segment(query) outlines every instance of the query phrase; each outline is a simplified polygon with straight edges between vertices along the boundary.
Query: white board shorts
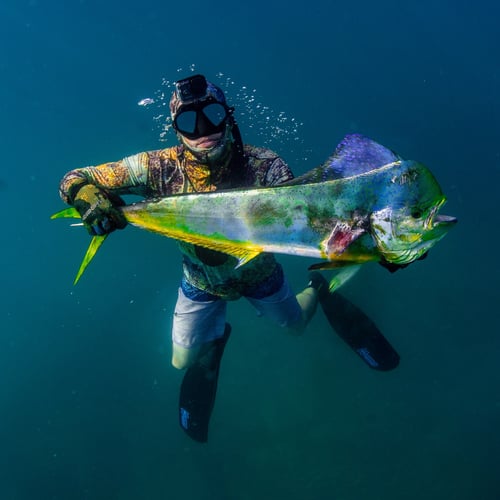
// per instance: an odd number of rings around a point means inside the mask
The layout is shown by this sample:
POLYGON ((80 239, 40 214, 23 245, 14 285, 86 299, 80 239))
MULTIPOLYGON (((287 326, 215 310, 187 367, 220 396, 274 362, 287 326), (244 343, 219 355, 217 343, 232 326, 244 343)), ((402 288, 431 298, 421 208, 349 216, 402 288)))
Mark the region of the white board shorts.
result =
MULTIPOLYGON (((194 301, 186 297, 180 287, 178 293, 178 298, 175 308, 173 320, 172 337, 173 343, 187 349, 193 348, 222 337, 225 330, 227 301, 220 299, 209 301, 194 301)), ((293 328, 302 323, 302 312, 297 300, 288 283, 285 279, 281 288, 276 292, 267 297, 259 299, 245 297, 255 308, 259 316, 267 317, 282 327, 288 327, 293 328)))

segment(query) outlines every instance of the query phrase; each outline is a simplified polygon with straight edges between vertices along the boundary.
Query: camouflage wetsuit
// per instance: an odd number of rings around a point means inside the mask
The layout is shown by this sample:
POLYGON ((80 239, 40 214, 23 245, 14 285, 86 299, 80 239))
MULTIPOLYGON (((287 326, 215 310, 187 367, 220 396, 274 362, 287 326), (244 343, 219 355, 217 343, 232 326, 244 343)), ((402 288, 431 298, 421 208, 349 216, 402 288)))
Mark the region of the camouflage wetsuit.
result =
MULTIPOLYGON (((236 166, 230 162, 212 169, 197 160, 190 152, 181 145, 162 150, 140 153, 116 162, 72 170, 65 175, 60 184, 60 195, 65 202, 71 204, 78 190, 87 183, 117 194, 136 194, 148 198, 191 192, 203 192, 240 187, 260 187, 277 185, 293 178, 293 174, 283 160, 270 150, 245 145, 243 163, 236 166)), ((245 296, 257 298, 265 297, 277 291, 283 283, 282 269, 271 254, 261 254, 240 268, 235 269, 237 260, 233 257, 204 249, 185 243, 180 243, 183 259, 184 278, 182 287, 186 295, 196 300, 202 292, 204 300, 211 295, 230 300, 245 296)))

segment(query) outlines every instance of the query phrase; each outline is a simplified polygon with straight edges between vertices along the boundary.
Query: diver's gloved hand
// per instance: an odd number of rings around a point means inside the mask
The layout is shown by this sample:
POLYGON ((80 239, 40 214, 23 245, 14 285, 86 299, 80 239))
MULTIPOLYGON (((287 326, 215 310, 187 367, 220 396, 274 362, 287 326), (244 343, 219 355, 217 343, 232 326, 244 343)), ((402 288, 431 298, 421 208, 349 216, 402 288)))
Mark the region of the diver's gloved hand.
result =
POLYGON ((122 212, 116 208, 125 204, 119 196, 104 191, 91 184, 86 184, 77 193, 73 201, 73 205, 81 215, 83 224, 91 235, 103 235, 108 234, 117 229, 122 229, 126 227, 127 222, 122 212))
MULTIPOLYGON (((406 264, 397 264, 389 262, 383 259, 384 260, 378 261, 380 265, 388 270, 392 273, 409 266, 413 262, 406 264)), ((423 254, 423 255, 416 259, 417 260, 422 260, 426 258, 428 254, 428 252, 427 252, 423 254)))

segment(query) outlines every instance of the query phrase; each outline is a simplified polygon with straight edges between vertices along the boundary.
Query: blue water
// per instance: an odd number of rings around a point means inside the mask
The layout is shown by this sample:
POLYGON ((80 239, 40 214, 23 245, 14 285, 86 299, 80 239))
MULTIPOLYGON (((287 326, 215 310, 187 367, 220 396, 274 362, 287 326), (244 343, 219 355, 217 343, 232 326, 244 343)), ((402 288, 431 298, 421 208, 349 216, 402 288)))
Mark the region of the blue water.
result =
MULTIPOLYGON (((125 499, 244 500, 282 498, 292 500, 499 499, 498 466, 500 454, 498 203, 500 172, 500 44, 498 3, 457 1, 382 2, 213 2, 3 0, 0 6, 0 192, 2 200, 0 375, 0 499, 125 499), (323 162, 346 132, 360 132, 433 169, 449 199, 445 212, 459 217, 460 223, 423 261, 393 275, 378 266, 367 266, 344 290, 376 322, 401 354, 400 368, 387 374, 371 370, 333 334, 319 313, 303 338, 292 338, 256 315, 244 301, 231 304, 229 315, 234 333, 226 350, 208 445, 191 442, 177 426, 177 399, 181 374, 170 367, 170 319, 180 275, 179 257, 174 242, 130 228, 111 237, 76 288, 71 283, 89 237, 48 216, 62 207, 57 191, 59 179, 70 168, 119 159, 134 152, 174 145, 173 134, 160 141, 156 109, 137 106, 139 99, 157 96, 163 82, 189 75, 192 65, 210 78, 230 78, 234 89, 257 90, 258 102, 270 107, 269 121, 240 119, 245 141, 276 148, 298 175, 323 162), (290 136, 276 130, 278 112, 302 125, 290 136)), ((296 290, 305 285, 307 260, 280 258, 296 290)))

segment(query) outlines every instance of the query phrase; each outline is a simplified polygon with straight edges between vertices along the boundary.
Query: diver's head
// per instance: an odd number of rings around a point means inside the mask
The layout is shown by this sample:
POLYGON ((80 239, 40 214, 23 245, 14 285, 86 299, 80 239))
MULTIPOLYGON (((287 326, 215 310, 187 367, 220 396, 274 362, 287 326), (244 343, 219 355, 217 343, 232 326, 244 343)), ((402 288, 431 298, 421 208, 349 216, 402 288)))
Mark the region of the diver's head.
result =
POLYGON ((177 82, 170 101, 170 109, 173 127, 182 143, 199 160, 208 163, 219 162, 229 155, 233 140, 232 134, 233 120, 232 115, 233 109, 227 106, 225 95, 222 90, 201 75, 195 75, 177 82))

